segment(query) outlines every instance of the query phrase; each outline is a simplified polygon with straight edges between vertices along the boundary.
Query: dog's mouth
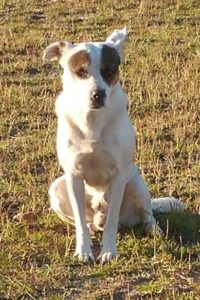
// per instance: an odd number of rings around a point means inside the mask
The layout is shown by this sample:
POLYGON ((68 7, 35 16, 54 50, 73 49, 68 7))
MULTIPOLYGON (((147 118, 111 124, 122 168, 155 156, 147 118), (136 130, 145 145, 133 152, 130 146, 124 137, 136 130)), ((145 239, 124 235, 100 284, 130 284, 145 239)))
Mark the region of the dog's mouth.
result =
POLYGON ((106 106, 103 104, 102 104, 95 103, 91 104, 90 108, 93 110, 98 110, 103 108, 106 106))

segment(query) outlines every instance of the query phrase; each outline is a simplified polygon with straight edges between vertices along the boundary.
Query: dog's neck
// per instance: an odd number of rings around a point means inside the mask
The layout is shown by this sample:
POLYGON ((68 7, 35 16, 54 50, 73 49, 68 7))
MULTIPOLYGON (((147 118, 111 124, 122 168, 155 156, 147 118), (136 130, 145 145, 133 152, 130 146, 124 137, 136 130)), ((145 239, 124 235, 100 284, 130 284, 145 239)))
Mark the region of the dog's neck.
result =
POLYGON ((103 109, 102 110, 94 111, 94 110, 87 113, 86 117, 85 130, 85 137, 92 142, 96 142, 101 140, 102 138, 102 133, 105 126, 105 115, 103 109))
POLYGON ((82 140, 86 140, 90 143, 92 144, 99 143, 103 138, 103 131, 105 127, 106 123, 105 114, 104 109, 100 110, 92 110, 86 113, 82 111, 74 116, 70 115, 71 116, 67 116, 67 121, 70 125, 70 127, 73 131, 74 135, 78 136, 82 140))

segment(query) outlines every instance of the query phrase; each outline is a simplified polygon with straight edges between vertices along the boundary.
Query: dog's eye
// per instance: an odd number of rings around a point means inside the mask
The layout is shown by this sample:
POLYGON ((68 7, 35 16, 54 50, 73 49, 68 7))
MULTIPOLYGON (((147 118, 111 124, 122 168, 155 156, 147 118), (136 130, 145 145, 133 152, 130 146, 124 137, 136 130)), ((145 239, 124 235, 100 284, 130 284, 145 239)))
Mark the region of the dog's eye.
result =
POLYGON ((87 70, 86 69, 82 67, 83 68, 78 69, 75 73, 79 78, 84 79, 88 78, 89 75, 87 70))

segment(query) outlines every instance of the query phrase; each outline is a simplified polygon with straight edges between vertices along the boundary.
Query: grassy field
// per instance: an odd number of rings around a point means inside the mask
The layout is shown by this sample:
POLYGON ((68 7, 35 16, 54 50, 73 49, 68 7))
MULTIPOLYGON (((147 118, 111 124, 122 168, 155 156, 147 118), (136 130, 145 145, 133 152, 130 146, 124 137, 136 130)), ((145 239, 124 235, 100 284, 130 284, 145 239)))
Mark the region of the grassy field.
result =
MULTIPOLYGON (((1 64, 0 93, 0 158, 1 162, 0 201, 0 300, 11 300, 111 299, 173 299, 192 300, 200 298, 200 194, 199 186, 200 162, 199 158, 200 130, 200 9, 198 0, 147 0, 104 1, 2 0, 0 4, 0 60, 1 64), (84 265, 73 259, 74 245, 74 229, 61 222, 54 213, 49 210, 48 188, 51 182, 62 173, 56 160, 55 143, 56 119, 54 113, 54 102, 61 89, 60 76, 62 72, 57 63, 43 64, 42 59, 43 50, 50 43, 59 40, 80 41, 97 40, 101 41, 115 29, 125 27, 129 28, 129 37, 127 41, 125 63, 121 68, 121 78, 123 86, 128 95, 130 116, 137 130, 138 148, 137 162, 148 184, 153 197, 171 195, 179 196, 187 208, 186 212, 167 215, 156 216, 167 238, 146 238, 142 227, 118 233, 118 246, 121 256, 120 260, 104 265, 84 265)), ((94 238, 94 250, 99 253, 101 234, 94 238)))

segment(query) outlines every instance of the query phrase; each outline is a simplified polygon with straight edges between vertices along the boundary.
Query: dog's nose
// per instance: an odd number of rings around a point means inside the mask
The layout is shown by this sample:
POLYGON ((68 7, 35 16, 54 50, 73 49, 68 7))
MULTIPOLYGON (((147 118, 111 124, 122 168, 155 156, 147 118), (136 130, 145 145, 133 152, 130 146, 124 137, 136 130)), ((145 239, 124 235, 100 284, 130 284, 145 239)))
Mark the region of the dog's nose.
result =
POLYGON ((104 102, 106 97, 106 93, 104 89, 99 89, 95 90, 92 94, 91 98, 92 102, 92 108, 96 109, 100 108, 104 106, 104 102))
POLYGON ((97 89, 97 90, 93 92, 92 96, 93 100, 97 100, 96 101, 104 99, 106 97, 106 93, 104 89, 97 89))

